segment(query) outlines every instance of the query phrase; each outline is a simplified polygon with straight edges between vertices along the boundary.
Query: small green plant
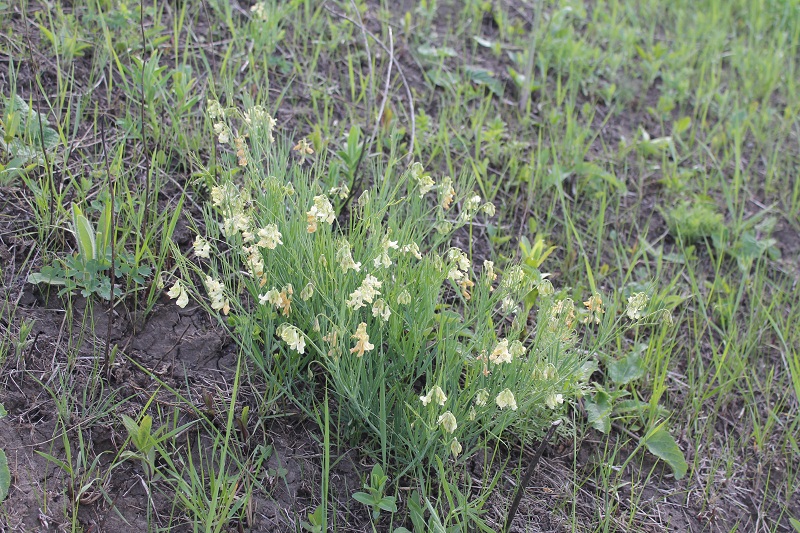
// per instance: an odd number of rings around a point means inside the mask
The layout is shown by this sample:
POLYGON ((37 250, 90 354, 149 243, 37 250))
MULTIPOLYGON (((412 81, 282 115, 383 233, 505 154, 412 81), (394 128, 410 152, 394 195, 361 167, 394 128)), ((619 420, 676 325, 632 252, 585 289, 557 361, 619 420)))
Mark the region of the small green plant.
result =
POLYGON ((125 415, 120 416, 127 431, 129 439, 135 450, 124 450, 120 456, 121 460, 140 459, 144 471, 150 480, 154 479, 156 472, 155 464, 156 456, 156 449, 158 442, 157 435, 152 432, 152 418, 149 414, 142 417, 139 423, 125 415))
POLYGON ((707 199, 699 198, 692 202, 684 201, 664 213, 671 234, 687 243, 691 243, 701 239, 720 234, 724 228, 722 214, 718 212, 713 202, 707 199))
POLYGON ((397 512, 396 496, 385 496, 386 485, 389 479, 385 474, 382 467, 378 464, 374 464, 370 476, 370 483, 364 485, 365 492, 360 491, 353 494, 353 498, 357 501, 371 508, 373 521, 377 521, 380 516, 381 511, 393 513, 397 512))
POLYGON ((306 531, 313 533, 324 533, 324 519, 323 515, 324 511, 324 507, 321 505, 315 508, 315 510, 307 515, 308 521, 301 521, 301 527, 306 531))
MULTIPOLYGON (((43 267, 40 272, 29 275, 28 282, 35 284, 44 283, 50 285, 63 287, 59 292, 59 297, 79 289, 82 296, 89 297, 95 294, 106 300, 111 299, 111 284, 110 271, 112 256, 112 206, 108 200, 102 210, 95 228, 76 203, 72 205, 72 231, 77 244, 77 250, 73 255, 57 260, 51 265, 43 267)), ((122 297, 125 293, 126 285, 132 283, 138 287, 143 287, 146 277, 151 275, 151 268, 145 265, 137 266, 134 257, 123 250, 117 250, 115 260, 115 276, 114 297, 122 297)))
POLYGON ((4 99, 3 113, 0 117, 0 184, 11 182, 15 177, 33 169, 44 163, 44 157, 54 151, 59 141, 58 133, 51 127, 46 117, 36 111, 17 94, 13 94, 12 97, 4 99))

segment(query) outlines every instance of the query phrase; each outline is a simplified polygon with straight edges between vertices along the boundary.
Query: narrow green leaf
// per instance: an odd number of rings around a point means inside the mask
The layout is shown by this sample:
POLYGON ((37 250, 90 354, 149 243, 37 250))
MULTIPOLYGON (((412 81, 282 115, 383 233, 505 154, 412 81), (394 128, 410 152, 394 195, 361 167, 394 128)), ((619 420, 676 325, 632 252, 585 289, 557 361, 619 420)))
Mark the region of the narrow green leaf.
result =
POLYGON ((680 479, 684 477, 688 469, 688 465, 682 452, 671 434, 662 425, 645 437, 645 444, 650 452, 654 455, 665 461, 672 469, 676 479, 680 479))

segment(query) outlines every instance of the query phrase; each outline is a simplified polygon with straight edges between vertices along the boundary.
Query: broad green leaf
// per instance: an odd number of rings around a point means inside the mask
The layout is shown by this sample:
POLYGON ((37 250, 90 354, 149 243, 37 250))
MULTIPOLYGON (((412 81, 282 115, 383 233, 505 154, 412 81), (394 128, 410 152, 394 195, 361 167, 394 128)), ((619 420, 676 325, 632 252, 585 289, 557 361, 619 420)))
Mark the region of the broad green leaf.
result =
POLYGON ((375 503, 372 495, 368 494, 364 492, 356 492, 351 496, 358 502, 368 506, 372 506, 375 503))
POLYGON ((676 479, 680 479, 684 477, 688 469, 688 465, 682 452, 671 434, 662 425, 645 437, 645 444, 650 452, 654 455, 665 461, 671 468, 676 479))
POLYGON ((794 518, 789 518, 790 523, 793 527, 796 532, 800 533, 800 520, 798 520, 794 518))
POLYGON ((7 497, 10 486, 11 480, 7 457, 4 450, 0 449, 0 503, 7 497))
POLYGON ((640 378, 644 375, 644 368, 639 353, 633 352, 619 360, 613 361, 609 364, 609 376, 612 381, 619 385, 623 385, 640 378))
POLYGON ((593 398, 587 396, 586 403, 586 409, 588 417, 588 422, 596 429, 606 434, 610 431, 610 415, 612 410, 612 406, 609 395, 604 391, 597 391, 593 398))
POLYGON ((503 94, 503 84, 494 75, 494 73, 487 69, 474 66, 466 66, 465 71, 466 77, 475 84, 484 85, 489 88, 492 93, 501 98, 503 94))
POLYGON ((397 512, 397 506, 395 502, 395 496, 387 496, 383 498, 377 503, 379 508, 385 511, 394 513, 397 512))
POLYGON ((433 83, 437 86, 447 88, 453 88, 458 83, 458 79, 455 75, 450 72, 439 70, 428 70, 427 74, 433 83))
POLYGON ((488 39, 477 35, 472 37, 474 41, 483 47, 490 48, 494 46, 495 45, 494 41, 492 41, 488 39))
POLYGON ((62 286, 66 285, 67 281, 64 276, 63 270, 50 266, 42 267, 41 272, 28 275, 28 282, 34 284, 44 283, 55 286, 62 286))
POLYGON ((691 124, 691 118, 687 116, 682 118, 675 123, 673 129, 676 135, 685 132, 690 128, 691 124))
POLYGON ((0 418, 7 416, 7 412, 4 407, 2 403, 0 403, 0 418))
POLYGON ((73 229, 78 246, 80 255, 85 262, 95 258, 95 234, 90 222, 83 214, 81 210, 77 205, 73 203, 73 229))

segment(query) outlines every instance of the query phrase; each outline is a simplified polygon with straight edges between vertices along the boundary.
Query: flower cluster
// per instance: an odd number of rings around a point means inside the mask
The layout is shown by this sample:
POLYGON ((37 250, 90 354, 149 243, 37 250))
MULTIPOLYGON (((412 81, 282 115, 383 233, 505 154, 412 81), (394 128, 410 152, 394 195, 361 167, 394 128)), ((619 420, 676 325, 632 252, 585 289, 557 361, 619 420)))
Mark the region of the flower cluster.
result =
POLYGON ((388 305, 383 298, 375 300, 372 309, 372 315, 375 317, 380 317, 386 323, 391 315, 391 311, 388 305))
POLYGON ((355 334, 350 337, 357 340, 356 345, 350 349, 350 353, 355 353, 358 357, 362 357, 366 351, 371 351, 375 346, 369 342, 369 336, 366 330, 367 323, 361 322, 358 326, 355 334))
POLYGON ((337 248, 335 258, 344 273, 351 269, 360 272, 361 266, 360 262, 355 262, 352 255, 350 242, 345 239, 341 239, 337 248))
POLYGON ((449 176, 442 179, 439 186, 439 190, 441 201, 441 205, 443 209, 447 210, 450 208, 453 201, 455 197, 456 192, 454 188, 452 179, 449 176))
POLYGON ((374 260, 374 268, 389 268, 392 264, 391 258, 390 258, 388 253, 389 249, 399 249, 398 241, 391 241, 389 236, 391 231, 388 231, 382 238, 380 246, 380 253, 374 260))
POLYGON ((263 1, 262 2, 258 2, 251 7, 251 11, 256 17, 262 21, 268 20, 268 16, 267 3, 263 1))
POLYGON ((468 301, 471 297, 469 290, 475 285, 469 276, 469 271, 471 264, 465 253, 458 248, 453 247, 449 250, 447 256, 450 266, 448 271, 447 278, 454 282, 460 287, 463 297, 468 301))
POLYGON ((259 239, 257 246, 274 250, 279 244, 283 244, 282 235, 276 224, 268 224, 263 228, 259 229, 258 234, 259 239))
POLYGON ((289 316, 291 309, 291 305, 293 292, 293 288, 291 284, 287 284, 280 292, 275 288, 270 289, 267 293, 258 296, 260 304, 265 305, 268 303, 273 305, 282 312, 283 316, 289 316))
POLYGON ((600 324, 604 313, 602 297, 599 293, 595 292, 588 300, 583 302, 589 314, 583 319, 583 323, 588 324, 592 322, 600 324))
POLYGON ((411 177, 416 181, 419 187, 420 198, 422 198, 436 186, 434 181, 430 175, 426 174, 422 164, 418 162, 414 162, 410 168, 411 177))
POLYGON ((333 207, 326 195, 319 195, 314 197, 314 204, 307 213, 308 233, 313 233, 317 231, 318 227, 317 223, 320 221, 332 224, 335 218, 333 207))
POLYGON ((305 340, 303 335, 300 330, 296 327, 287 323, 281 323, 276 330, 276 334, 288 345, 290 349, 297 351, 299 354, 303 354, 305 349, 305 340))
POLYGON ((195 254, 198 258, 202 258, 209 259, 211 250, 209 242, 199 235, 197 235, 193 244, 193 249, 195 254))
POLYGON ((643 292, 639 292, 634 294, 628 298, 626 312, 627 315, 630 320, 638 320, 643 316, 642 312, 647 305, 649 298, 647 294, 643 292))
POLYGON ((365 306, 365 303, 372 303, 375 298, 380 295, 379 289, 381 288, 382 282, 378 281, 373 275, 367 275, 358 288, 351 293, 346 303, 352 310, 357 310, 365 306))
POLYGON ((410 242, 412 243, 407 244, 400 248, 400 252, 408 254, 409 253, 415 257, 416 259, 421 260, 422 258, 419 247, 415 242, 410 242))
POLYGON ((515 358, 517 359, 523 356, 526 350, 523 344, 518 340, 509 341, 508 339, 501 339, 489 355, 489 361, 496 365, 499 365, 503 363, 511 363, 515 358))
POLYGON ((425 407, 432 401, 440 406, 444 406, 446 401, 447 401, 447 397, 441 387, 437 385, 433 388, 429 390, 427 394, 423 396, 420 396, 420 400, 425 407))
POLYGON ((228 301, 224 296, 224 285, 219 281, 214 279, 210 276, 206 276, 205 281, 205 285, 210 301, 211 308, 216 311, 221 311, 225 315, 229 314, 230 306, 228 301))
POLYGON ((265 128, 268 133, 269 142, 274 142, 273 132, 277 124, 276 119, 271 116, 262 106, 256 105, 244 112, 243 117, 245 123, 249 126, 255 128, 265 128))
POLYGON ((498 408, 502 409, 509 408, 513 411, 517 410, 518 407, 514 396, 512 392, 508 387, 498 394, 495 400, 498 408))
POLYGON ((188 303, 188 294, 185 288, 182 284, 180 280, 177 280, 167 293, 169 298, 173 299, 177 298, 176 304, 183 309, 188 303))

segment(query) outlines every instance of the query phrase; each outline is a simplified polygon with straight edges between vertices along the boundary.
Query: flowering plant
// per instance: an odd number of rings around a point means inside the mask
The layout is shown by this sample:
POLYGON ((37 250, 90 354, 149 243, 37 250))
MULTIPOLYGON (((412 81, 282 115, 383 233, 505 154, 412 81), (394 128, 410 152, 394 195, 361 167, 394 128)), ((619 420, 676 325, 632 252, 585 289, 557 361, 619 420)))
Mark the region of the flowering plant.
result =
MULTIPOLYGON (((227 160, 227 172, 214 178, 205 215, 205 231, 196 238, 192 258, 179 258, 181 277, 168 293, 183 307, 190 294, 223 321, 277 392, 284 392, 310 411, 315 387, 324 382, 333 390, 342 423, 339 432, 369 443, 404 467, 401 474, 433 463, 434 456, 466 457, 486 440, 514 432, 521 436, 547 425, 567 400, 582 392, 587 355, 575 349, 577 325, 574 302, 555 291, 547 275, 509 263, 500 273, 488 259, 476 271, 471 250, 453 245, 465 232, 459 231, 480 218, 494 216, 495 208, 472 191, 469 179, 434 179, 419 162, 404 168, 393 158, 372 186, 359 194, 350 211, 337 217, 335 212, 347 204, 347 184, 325 182, 323 161, 296 165, 288 147, 272 140, 275 120, 261 107, 240 111, 209 102, 209 111, 220 144, 236 140, 227 160), (539 292, 535 321, 523 315, 519 303, 534 289, 539 292)), ((600 295, 590 298, 592 318, 603 316, 600 295)))

